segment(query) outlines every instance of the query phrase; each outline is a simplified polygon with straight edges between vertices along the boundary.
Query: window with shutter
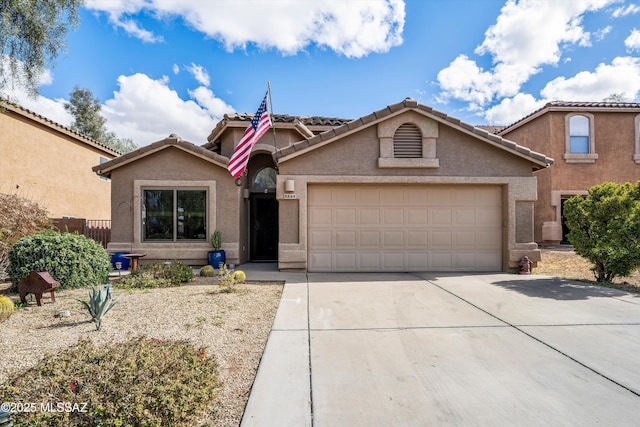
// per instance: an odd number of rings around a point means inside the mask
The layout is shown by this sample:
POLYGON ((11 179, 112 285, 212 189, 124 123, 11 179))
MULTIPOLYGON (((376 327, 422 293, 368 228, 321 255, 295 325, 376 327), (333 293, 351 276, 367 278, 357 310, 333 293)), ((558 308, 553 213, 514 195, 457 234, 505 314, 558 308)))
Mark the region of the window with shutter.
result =
POLYGON ((398 128, 395 133, 393 139, 394 158, 422 158, 422 135, 419 129, 414 124, 406 123, 398 128))

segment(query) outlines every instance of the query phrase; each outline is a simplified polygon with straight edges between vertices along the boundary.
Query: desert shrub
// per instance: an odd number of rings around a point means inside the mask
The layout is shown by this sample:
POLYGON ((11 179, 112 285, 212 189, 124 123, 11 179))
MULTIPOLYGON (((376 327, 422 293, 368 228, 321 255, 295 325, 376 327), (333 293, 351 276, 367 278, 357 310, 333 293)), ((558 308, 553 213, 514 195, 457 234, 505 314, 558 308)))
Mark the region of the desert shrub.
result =
POLYGON ((239 270, 237 271, 233 271, 228 268, 225 264, 221 269, 219 269, 217 278, 221 293, 222 292, 227 293, 236 292, 237 288, 236 285, 242 283, 246 280, 246 276, 244 272, 239 270))
POLYGON ((13 302, 10 298, 6 296, 0 295, 0 321, 5 319, 9 317, 15 310, 15 308, 13 302))
POLYGON ((9 263, 9 253, 13 245, 21 239, 25 237, 47 229, 51 229, 52 225, 48 217, 47 211, 36 203, 13 194, 0 194, 0 225, 0 281, 9 277, 7 270, 9 263))
POLYGON ((213 277, 215 276, 215 272, 214 268, 210 265, 204 265, 200 270, 200 276, 205 277, 213 277))
POLYGON ((203 348, 196 348, 187 341, 166 341, 144 337, 138 337, 122 343, 112 343, 102 347, 95 347, 91 341, 80 341, 77 346, 63 350, 54 357, 46 357, 34 367, 15 376, 0 388, 0 402, 58 402, 87 403, 80 408, 87 412, 59 412, 38 410, 34 412, 25 412, 14 418, 14 426, 157 426, 161 425, 180 426, 194 426, 198 417, 205 415, 215 398, 219 384, 218 379, 217 364, 213 357, 207 356, 203 348))
POLYGON ((47 270, 60 284, 61 288, 76 288, 105 283, 111 270, 110 257, 103 247, 95 241, 82 235, 69 233, 60 233, 56 231, 45 231, 22 239, 14 245, 9 254, 9 273, 15 290, 19 281, 33 270, 38 271, 47 270))
POLYGON ((570 231, 567 237, 573 246, 576 253, 584 257, 594 264, 593 269, 597 282, 611 282, 615 277, 627 277, 640 266, 640 181, 635 185, 628 183, 622 184, 606 183, 590 188, 587 197, 575 196, 565 202, 564 213, 570 231))
POLYGON ((174 286, 178 286, 185 282, 189 282, 193 280, 193 271, 191 267, 179 261, 175 260, 170 263, 156 262, 142 265, 139 269, 131 274, 120 279, 114 284, 118 287, 127 289, 134 288, 160 288, 174 286))

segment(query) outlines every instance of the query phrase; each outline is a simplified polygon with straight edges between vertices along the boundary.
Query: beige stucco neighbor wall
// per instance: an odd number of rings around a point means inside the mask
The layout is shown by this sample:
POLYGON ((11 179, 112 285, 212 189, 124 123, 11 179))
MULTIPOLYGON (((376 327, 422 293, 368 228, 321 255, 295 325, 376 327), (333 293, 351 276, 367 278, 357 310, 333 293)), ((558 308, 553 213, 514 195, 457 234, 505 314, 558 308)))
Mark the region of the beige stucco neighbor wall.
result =
POLYGON ((111 182, 99 177, 92 171, 92 167, 99 164, 101 157, 110 160, 116 157, 116 153, 62 127, 33 114, 12 106, 5 106, 0 111, 0 192, 20 195, 45 207, 51 217, 60 217, 67 216, 90 219, 111 219, 111 182))
MULTIPOLYGON (((307 193, 309 184, 329 183, 437 185, 441 184, 482 185, 501 185, 503 189, 503 270, 516 269, 521 258, 526 255, 534 262, 541 258, 533 237, 532 203, 537 199, 536 179, 532 174, 531 162, 516 156, 477 138, 439 123, 436 131, 431 120, 429 124, 430 135, 435 135, 435 151, 438 162, 437 168, 431 163, 422 168, 379 168, 380 144, 377 126, 370 126, 360 131, 280 163, 276 194, 280 204, 280 224, 279 269, 307 269, 307 193), (285 191, 286 181, 292 181, 295 192, 285 191)), ((407 115, 408 120, 415 120, 415 115, 407 115)), ((389 134, 389 129, 383 129, 382 134, 389 134)), ((405 120, 394 120, 400 125, 405 120)))
POLYGON ((207 253, 211 250, 210 235, 218 228, 222 233, 224 249, 229 263, 239 263, 243 261, 239 245, 240 237, 239 211, 244 203, 241 197, 241 190, 236 185, 227 170, 212 163, 175 148, 170 147, 140 159, 130 164, 119 167, 112 172, 113 225, 112 232, 112 241, 108 246, 109 252, 140 252, 148 254, 142 261, 167 260, 177 259, 192 265, 204 265, 207 261, 207 253), (142 189, 151 188, 204 188, 208 190, 208 239, 202 242, 146 242, 142 240, 141 220, 142 216, 142 189))
POLYGON ((581 112, 582 110, 553 111, 543 114, 504 134, 506 138, 556 159, 553 167, 534 173, 538 178, 538 198, 535 204, 535 241, 548 244, 556 244, 562 240, 561 198, 587 194, 590 187, 609 181, 621 183, 640 181, 640 166, 634 159, 637 138, 636 119, 638 112, 626 112, 608 109, 604 111, 581 112), (567 115, 582 114, 592 118, 593 138, 596 158, 586 163, 576 163, 566 158, 566 125, 567 115))

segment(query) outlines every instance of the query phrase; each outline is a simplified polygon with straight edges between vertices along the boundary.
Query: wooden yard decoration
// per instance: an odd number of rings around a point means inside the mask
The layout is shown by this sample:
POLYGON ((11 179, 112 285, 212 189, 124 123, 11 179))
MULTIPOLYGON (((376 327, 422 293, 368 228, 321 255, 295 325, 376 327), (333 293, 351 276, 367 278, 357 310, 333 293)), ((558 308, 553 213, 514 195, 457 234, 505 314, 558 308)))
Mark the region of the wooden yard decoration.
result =
POLYGON ((55 299, 54 290, 61 285, 46 271, 39 272, 31 271, 27 276, 20 280, 18 286, 18 290, 21 302, 24 304, 26 303, 26 295, 32 293, 35 295, 38 306, 42 306, 42 297, 44 292, 50 292, 51 298, 51 302, 55 304, 55 299))

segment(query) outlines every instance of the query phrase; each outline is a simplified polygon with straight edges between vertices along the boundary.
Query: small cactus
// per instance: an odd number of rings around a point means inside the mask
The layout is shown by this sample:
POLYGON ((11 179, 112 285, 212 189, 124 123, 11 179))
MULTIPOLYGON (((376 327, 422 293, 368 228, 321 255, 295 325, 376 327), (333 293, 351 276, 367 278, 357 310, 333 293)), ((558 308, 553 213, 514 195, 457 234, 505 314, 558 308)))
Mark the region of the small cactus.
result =
POLYGON ((3 320, 11 316, 15 310, 13 301, 8 297, 6 296, 0 296, 0 320, 3 320))
POLYGON ((200 276, 205 277, 213 277, 215 276, 215 272, 214 268, 210 265, 205 265, 207 266, 203 266, 200 270, 200 276))
POLYGON ((236 270, 233 276, 234 282, 240 284, 240 283, 244 283, 246 280, 246 274, 241 270, 236 270))

